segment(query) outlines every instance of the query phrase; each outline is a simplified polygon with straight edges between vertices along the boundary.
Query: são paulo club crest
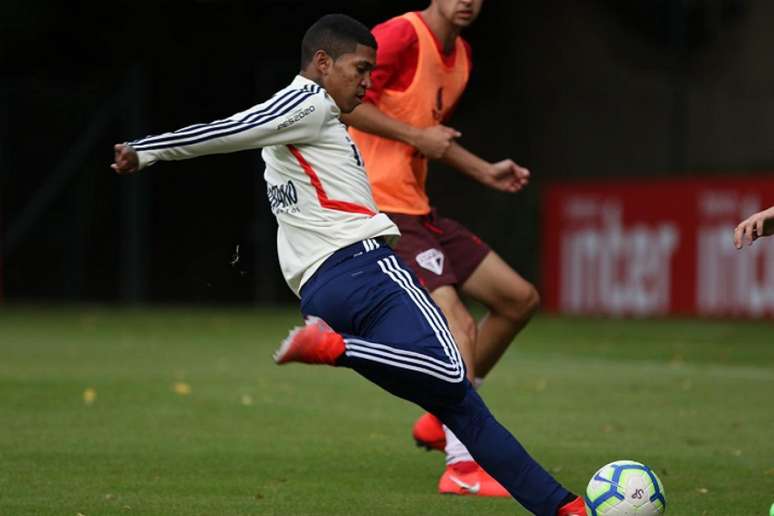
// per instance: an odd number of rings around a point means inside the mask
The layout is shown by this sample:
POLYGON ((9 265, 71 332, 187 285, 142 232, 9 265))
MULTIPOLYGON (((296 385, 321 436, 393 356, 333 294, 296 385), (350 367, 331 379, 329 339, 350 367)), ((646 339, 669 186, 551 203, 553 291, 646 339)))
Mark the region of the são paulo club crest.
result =
POLYGON ((438 275, 442 275, 444 260, 444 255, 439 249, 431 248, 416 255, 416 261, 421 267, 430 271, 438 275))

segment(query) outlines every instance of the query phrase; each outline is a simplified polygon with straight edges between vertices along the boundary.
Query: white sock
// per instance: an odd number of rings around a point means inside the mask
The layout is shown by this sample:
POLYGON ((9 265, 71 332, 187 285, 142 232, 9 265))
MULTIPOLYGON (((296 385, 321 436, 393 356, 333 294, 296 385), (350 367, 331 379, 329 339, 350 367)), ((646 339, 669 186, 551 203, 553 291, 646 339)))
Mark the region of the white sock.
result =
POLYGON ((460 462, 467 461, 472 461, 474 460, 465 446, 445 424, 443 427, 446 437, 446 444, 445 448, 446 458, 446 464, 449 465, 460 462))

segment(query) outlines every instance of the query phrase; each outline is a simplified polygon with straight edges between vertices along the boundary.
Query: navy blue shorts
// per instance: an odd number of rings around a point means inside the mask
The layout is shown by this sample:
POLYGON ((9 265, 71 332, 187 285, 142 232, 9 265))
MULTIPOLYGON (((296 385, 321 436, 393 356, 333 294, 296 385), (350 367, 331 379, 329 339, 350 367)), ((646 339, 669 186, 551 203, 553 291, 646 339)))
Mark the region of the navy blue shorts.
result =
POLYGON ((414 402, 431 411, 438 403, 455 402, 465 394, 465 366, 444 316, 412 271, 381 239, 369 239, 341 249, 329 258, 301 290, 301 309, 304 316, 313 315, 322 318, 336 331, 344 336, 347 350, 338 365, 349 367, 396 395, 414 402))

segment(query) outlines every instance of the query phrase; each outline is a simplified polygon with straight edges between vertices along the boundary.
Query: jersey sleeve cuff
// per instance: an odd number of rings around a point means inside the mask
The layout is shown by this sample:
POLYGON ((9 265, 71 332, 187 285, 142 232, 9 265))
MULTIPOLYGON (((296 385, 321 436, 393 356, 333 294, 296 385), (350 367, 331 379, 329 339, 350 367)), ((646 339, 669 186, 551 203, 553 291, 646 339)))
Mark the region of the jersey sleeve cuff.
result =
POLYGON ((138 170, 141 170, 155 163, 157 160, 151 151, 136 151, 138 158, 138 170))

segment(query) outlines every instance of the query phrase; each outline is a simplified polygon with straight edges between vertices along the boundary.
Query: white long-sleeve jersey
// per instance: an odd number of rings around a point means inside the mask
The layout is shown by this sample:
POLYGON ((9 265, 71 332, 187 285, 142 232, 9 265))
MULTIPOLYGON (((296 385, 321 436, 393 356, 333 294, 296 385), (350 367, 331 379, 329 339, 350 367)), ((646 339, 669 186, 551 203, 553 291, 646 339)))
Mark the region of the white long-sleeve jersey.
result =
POLYGON ((302 286, 328 257, 339 249, 361 240, 382 236, 392 240, 400 235, 398 228, 386 215, 378 212, 359 151, 339 119, 340 110, 326 91, 314 82, 298 75, 291 84, 265 102, 225 119, 206 124, 197 124, 168 133, 143 138, 129 143, 138 153, 140 169, 162 160, 180 160, 208 154, 225 153, 262 147, 262 157, 266 165, 264 174, 269 204, 278 222, 277 247, 281 269, 290 288, 298 295, 302 286))

